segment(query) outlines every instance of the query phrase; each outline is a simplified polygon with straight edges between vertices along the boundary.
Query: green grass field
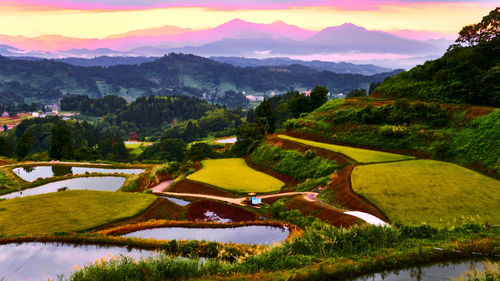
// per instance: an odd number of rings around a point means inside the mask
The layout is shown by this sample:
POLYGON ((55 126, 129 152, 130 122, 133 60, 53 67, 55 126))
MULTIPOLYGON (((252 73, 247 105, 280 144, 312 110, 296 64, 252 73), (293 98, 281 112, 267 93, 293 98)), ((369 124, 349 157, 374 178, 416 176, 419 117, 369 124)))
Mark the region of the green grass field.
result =
POLYGON ((313 147, 315 147, 339 153, 344 155, 350 158, 359 163, 376 163, 396 161, 407 160, 414 159, 415 157, 405 155, 383 152, 365 149, 356 148, 312 141, 298 138, 291 137, 286 135, 278 135, 279 138, 300 143, 313 147))
POLYGON ((365 198, 385 213, 392 223, 416 225, 423 222, 438 226, 443 226, 449 223, 461 223, 473 217, 475 221, 500 225, 500 213, 498 209, 500 205, 500 181, 454 164, 430 160, 416 160, 399 162, 358 166, 353 171, 351 179, 353 190, 365 198))
POLYGON ((144 148, 152 144, 151 142, 126 142, 125 145, 126 149, 129 150, 132 155, 136 157, 141 154, 144 150, 144 148))
POLYGON ((0 170, 0 190, 3 189, 13 188, 18 186, 18 184, 12 181, 12 179, 7 176, 4 172, 0 170))
POLYGON ((228 159, 204 160, 202 162, 203 167, 202 169, 187 177, 188 179, 212 185, 235 192, 242 193, 256 192, 257 193, 264 193, 278 191, 285 185, 282 181, 264 173, 254 170, 247 165, 244 159, 240 158, 230 158, 228 159))
POLYGON ((75 190, 31 196, 0 201, 0 235, 29 234, 51 234, 55 232, 76 232, 89 229, 122 219, 135 216, 147 208, 158 198, 154 195, 116 192, 107 192, 80 190, 75 190))

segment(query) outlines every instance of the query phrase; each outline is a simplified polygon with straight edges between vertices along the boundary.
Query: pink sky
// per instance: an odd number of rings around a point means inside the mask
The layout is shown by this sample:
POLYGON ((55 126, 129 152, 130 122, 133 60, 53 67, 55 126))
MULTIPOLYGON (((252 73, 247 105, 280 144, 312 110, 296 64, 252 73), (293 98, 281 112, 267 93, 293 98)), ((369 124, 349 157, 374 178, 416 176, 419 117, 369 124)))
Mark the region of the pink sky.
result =
MULTIPOLYGON (((208 1, 204 0, 90 0, 0 0, 0 44, 19 46, 29 49, 60 50, 73 48, 86 39, 87 48, 112 47, 122 44, 119 39, 111 42, 105 38, 120 38, 136 40, 137 36, 146 41, 157 35, 169 36, 190 37, 181 33, 185 31, 213 28, 236 18, 250 22, 268 24, 279 21, 308 30, 317 31, 330 26, 337 26, 347 22, 362 26, 369 30, 382 30, 407 38, 420 40, 444 38, 453 39, 462 26, 477 22, 495 7, 496 2, 489 0, 484 1, 372 0, 274 0, 270 1, 254 0, 241 1, 227 0, 208 1), (37 39, 26 39, 40 36, 44 36, 37 39)), ((296 32, 296 41, 308 34, 302 31, 287 30, 289 38, 294 38, 292 33, 296 32)))

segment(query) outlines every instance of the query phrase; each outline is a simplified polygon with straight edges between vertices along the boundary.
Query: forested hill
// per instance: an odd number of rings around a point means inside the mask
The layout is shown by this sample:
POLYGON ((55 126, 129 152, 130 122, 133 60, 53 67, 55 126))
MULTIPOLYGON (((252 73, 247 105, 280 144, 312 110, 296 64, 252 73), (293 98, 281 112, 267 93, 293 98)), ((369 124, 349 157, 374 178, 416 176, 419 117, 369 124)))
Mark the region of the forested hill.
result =
POLYGON ((433 61, 427 61, 424 65, 418 66, 406 72, 403 72, 388 79, 375 90, 375 95, 390 97, 404 97, 416 99, 429 100, 447 103, 464 103, 489 106, 500 107, 500 32, 499 28, 500 22, 500 7, 494 10, 479 23, 465 27, 461 32, 456 44, 451 46, 449 50, 443 57, 433 61), (465 44, 465 47, 460 44, 465 44))
POLYGON ((30 61, 9 59, 4 57, 0 57, 0 94, 2 98, 0 103, 7 104, 11 103, 54 102, 68 94, 72 95, 83 94, 93 97, 98 97, 109 94, 114 94, 134 99, 141 96, 181 94, 202 97, 210 101, 216 101, 218 96, 229 90, 239 92, 244 91, 248 93, 277 91, 284 92, 295 89, 311 89, 317 85, 325 85, 332 93, 347 92, 356 88, 366 88, 370 83, 381 81, 397 72, 386 73, 369 76, 353 74, 338 74, 326 71, 319 71, 299 65, 294 65, 279 67, 250 67, 242 68, 192 55, 176 54, 170 54, 151 62, 144 63, 139 65, 119 65, 106 68, 98 67, 80 67, 49 60, 30 61))

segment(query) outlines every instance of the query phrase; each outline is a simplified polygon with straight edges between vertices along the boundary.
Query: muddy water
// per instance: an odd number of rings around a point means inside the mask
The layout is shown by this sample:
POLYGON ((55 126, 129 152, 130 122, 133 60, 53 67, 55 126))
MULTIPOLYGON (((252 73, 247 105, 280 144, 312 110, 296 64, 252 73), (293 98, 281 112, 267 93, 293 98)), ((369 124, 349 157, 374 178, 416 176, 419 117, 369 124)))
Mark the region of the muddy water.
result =
POLYGON ((14 168, 13 171, 15 173, 25 181, 32 182, 39 178, 48 178, 56 176, 60 176, 70 174, 76 175, 90 173, 109 173, 138 174, 144 172, 144 169, 122 169, 102 168, 80 167, 63 166, 57 165, 59 166, 44 166, 26 167, 22 167, 14 168))
POLYGON ((171 240, 202 240, 226 243, 232 242, 242 244, 260 244, 269 245, 280 242, 286 239, 289 234, 289 230, 285 228, 257 225, 250 226, 246 226, 230 228, 199 228, 177 227, 167 227, 142 230, 123 235, 126 237, 148 238, 171 240))
POLYGON ((89 189, 87 190, 108 191, 116 191, 122 186, 125 181, 125 177, 106 176, 108 177, 88 177, 76 178, 54 182, 50 183, 37 187, 17 192, 7 194, 0 197, 7 199, 18 197, 22 197, 41 194, 53 192, 57 192, 58 188, 67 187, 68 190, 82 190, 89 189))
POLYGON ((420 281, 453 280, 458 277, 462 276, 468 269, 473 268, 480 270, 484 269, 482 261, 474 260, 476 261, 469 260, 467 261, 452 262, 442 263, 438 263, 430 265, 415 267, 399 270, 387 271, 370 275, 368 275, 355 279, 348 279, 351 281, 407 281, 411 280, 420 281))
POLYGON ((10 281, 39 280, 57 280, 57 274, 63 274, 67 278, 75 268, 79 268, 103 258, 108 259, 122 255, 136 259, 145 258, 154 254, 149 251, 139 250, 133 249, 129 250, 123 247, 103 247, 92 245, 66 245, 51 243, 24 243, 22 244, 12 244, 0 245, 0 280, 10 281))

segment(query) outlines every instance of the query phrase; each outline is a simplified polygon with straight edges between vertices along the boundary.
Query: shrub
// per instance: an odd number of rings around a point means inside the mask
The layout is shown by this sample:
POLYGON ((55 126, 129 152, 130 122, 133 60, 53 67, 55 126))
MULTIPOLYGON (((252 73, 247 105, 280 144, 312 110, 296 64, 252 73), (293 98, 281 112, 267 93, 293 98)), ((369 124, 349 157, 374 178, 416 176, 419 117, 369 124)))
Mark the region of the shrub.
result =
POLYGON ((337 163, 335 161, 324 159, 320 157, 316 157, 314 151, 308 151, 304 154, 294 150, 283 150, 278 147, 274 147, 268 144, 261 144, 250 156, 250 158, 253 162, 267 167, 277 172, 291 176, 299 180, 304 180, 308 178, 319 178, 331 175, 338 167, 337 163))

